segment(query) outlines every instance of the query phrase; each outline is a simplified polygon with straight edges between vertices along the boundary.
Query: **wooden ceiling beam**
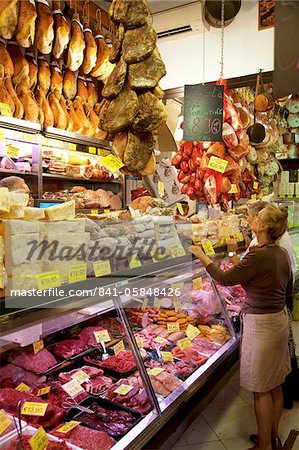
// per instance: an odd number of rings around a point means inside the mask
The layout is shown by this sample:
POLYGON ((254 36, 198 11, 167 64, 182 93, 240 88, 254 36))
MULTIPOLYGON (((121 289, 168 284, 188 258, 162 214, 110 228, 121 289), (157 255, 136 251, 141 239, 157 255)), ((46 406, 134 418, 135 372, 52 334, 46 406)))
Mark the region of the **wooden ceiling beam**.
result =
MULTIPOLYGON (((93 2, 89 2, 89 19, 96 23, 97 22, 96 18, 97 12, 99 9, 101 12, 101 20, 102 26, 108 30, 110 25, 110 28, 115 29, 115 28, 112 22, 110 21, 108 13, 93 2)), ((76 8, 77 11, 80 15, 82 21, 82 15, 84 7, 84 6, 86 2, 81 0, 65 0, 65 2, 70 8, 74 10, 76 8)))

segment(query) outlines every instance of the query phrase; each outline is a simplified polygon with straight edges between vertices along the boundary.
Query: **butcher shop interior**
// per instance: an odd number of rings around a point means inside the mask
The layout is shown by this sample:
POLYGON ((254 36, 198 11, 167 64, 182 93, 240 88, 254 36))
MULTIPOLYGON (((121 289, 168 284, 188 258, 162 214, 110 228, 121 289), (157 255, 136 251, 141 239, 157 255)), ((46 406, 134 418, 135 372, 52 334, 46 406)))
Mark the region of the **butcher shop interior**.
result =
POLYGON ((192 450, 299 449, 299 78, 298 73, 299 3, 268 0, 1 0, 0 5, 0 445, 2 450, 154 450, 192 450), (276 390, 283 406, 279 428, 267 428, 257 409, 260 396, 276 390))

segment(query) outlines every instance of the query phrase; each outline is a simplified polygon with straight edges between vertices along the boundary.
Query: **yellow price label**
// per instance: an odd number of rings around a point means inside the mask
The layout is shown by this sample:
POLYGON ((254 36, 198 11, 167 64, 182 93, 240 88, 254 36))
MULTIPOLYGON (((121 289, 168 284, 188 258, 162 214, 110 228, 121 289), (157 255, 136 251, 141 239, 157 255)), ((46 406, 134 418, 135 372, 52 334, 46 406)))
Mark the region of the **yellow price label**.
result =
POLYGON ((48 403, 31 402, 27 402, 27 400, 23 405, 21 412, 22 415, 40 416, 44 416, 46 412, 48 405, 48 403))
POLYGON ((183 207, 181 203, 177 203, 177 208, 180 214, 183 215, 184 215, 184 212, 183 207))
POLYGON ((251 197, 252 200, 257 200, 257 195, 256 194, 252 194, 251 197))
POLYGON ((260 184, 256 181, 254 181, 253 184, 253 189, 258 189, 259 185, 260 184))
POLYGON ((44 290, 61 286, 61 284, 60 275, 58 270, 54 271, 48 272, 38 274, 38 289, 40 290, 44 290))
POLYGON ((141 307, 141 309, 146 309, 148 305, 148 299, 145 298, 141 307))
POLYGON ((187 255, 186 254, 184 248, 182 246, 176 245, 177 246, 172 246, 169 250, 172 258, 174 259, 179 257, 187 255))
POLYGON ((201 290, 203 289, 203 285, 202 278, 200 277, 193 279, 192 283, 193 285, 193 290, 201 290))
POLYGON ((149 375, 151 375, 156 376, 165 371, 165 369, 161 368, 157 368, 159 367, 150 369, 147 371, 149 375))
POLYGON ((159 181, 158 182, 158 192, 159 196, 163 197, 165 192, 165 187, 163 182, 159 181))
POLYGON ((91 209, 91 214, 97 215, 98 213, 98 209, 91 209))
POLYGON ((82 386, 75 380, 72 380, 68 382, 61 386, 64 391, 71 397, 74 397, 80 393, 85 392, 82 386))
POLYGON ((215 156, 211 156, 210 160, 209 161, 208 168, 216 171, 222 173, 224 173, 226 168, 228 164, 228 161, 221 159, 215 156))
POLYGON ((12 112, 9 106, 6 104, 2 102, 0 102, 0 114, 4 116, 7 116, 12 117, 12 112))
POLYGON ((44 450, 47 448, 49 441, 47 435, 45 431, 41 426, 38 430, 29 441, 30 447, 31 445, 32 450, 44 450))
POLYGON ((167 323, 167 328, 168 332, 179 332, 180 330, 180 324, 177 322, 173 322, 171 323, 167 323))
POLYGON ((22 382, 23 383, 21 383, 14 389, 17 390, 20 392, 26 392, 30 391, 31 388, 29 386, 22 382))
POLYGON ((0 141, 3 141, 5 138, 5 130, 1 128, 0 131, 0 141))
POLYGON ((134 338, 136 339, 137 346, 140 348, 143 348, 144 345, 142 339, 139 337, 134 338))
POLYGON ((51 387, 49 386, 42 388, 38 390, 37 395, 37 396, 41 396, 47 394, 51 391, 51 387))
POLYGON ((123 384, 121 384, 118 388, 113 391, 113 392, 117 393, 121 395, 127 395, 133 388, 134 387, 129 385, 123 384))
POLYGON ((238 193, 238 189, 236 185, 237 184, 231 184, 231 187, 229 191, 228 190, 228 194, 238 193))
POLYGON ((182 290, 184 286, 184 282, 180 282, 176 283, 174 283, 171 285, 171 289, 173 290, 174 294, 176 290, 180 290, 180 291, 182 290))
POLYGON ((241 233, 236 233, 235 235, 235 239, 237 242, 241 242, 244 241, 244 237, 242 233, 240 232, 241 233))
POLYGON ((128 258, 129 262, 129 264, 130 268, 134 268, 141 267, 141 263, 137 255, 135 254, 134 254, 128 258))
POLYGON ((185 338, 184 338, 177 341, 177 343, 180 349, 183 350, 191 347, 192 343, 189 337, 185 338))
POLYGON ((72 379, 76 381, 80 384, 81 384, 89 380, 89 377, 82 369, 71 376, 72 379))
POLYGON ((97 150, 96 147, 89 147, 88 150, 89 153, 92 154, 96 155, 97 154, 97 150))
POLYGON ((0 436, 4 433, 7 428, 12 424, 12 420, 2 411, 0 411, 0 436))
POLYGON ((68 149, 71 150, 76 151, 76 144, 72 143, 69 143, 68 145, 68 149))
POLYGON ((111 154, 112 153, 108 150, 102 149, 97 149, 97 152, 98 156, 106 156, 111 154))
POLYGON ((214 255, 215 253, 213 246, 211 242, 211 241, 208 240, 201 243, 201 244, 204 251, 206 255, 214 255))
POLYGON ((154 343, 155 342, 162 344, 166 343, 167 341, 168 340, 159 336, 158 336, 154 339, 154 343))
POLYGON ((9 157, 17 159, 18 158, 20 153, 20 149, 15 147, 11 145, 9 145, 7 146, 6 155, 9 157))
POLYGON ((73 420, 71 421, 66 423, 61 427, 58 429, 56 430, 59 432, 65 434, 69 433, 71 430, 78 426, 81 422, 73 420))
POLYGON ((33 343, 33 348, 34 354, 37 354, 39 352, 44 348, 44 344, 43 339, 41 339, 38 341, 33 343))
POLYGON ((106 342, 112 341, 111 340, 110 336, 107 330, 103 330, 99 331, 96 331, 93 333, 95 337, 97 343, 100 343, 102 339, 105 343, 106 342))
POLYGON ((69 270, 69 283, 72 283, 80 281, 85 280, 87 276, 87 267, 86 263, 80 263, 78 264, 70 265, 69 270))
POLYGON ((97 261, 93 262, 93 266, 94 272, 96 277, 101 277, 106 275, 111 274, 111 270, 110 261, 108 260, 104 260, 100 261, 97 261))
POLYGON ((224 235, 224 240, 227 245, 229 243, 231 238, 230 239, 230 235, 226 235, 225 237, 224 235))
POLYGON ((124 343, 121 339, 121 341, 113 347, 114 353, 116 355, 122 351, 126 350, 125 349, 124 343))
POLYGON ((182 306, 181 302, 177 300, 173 300, 173 304, 175 311, 179 311, 182 310, 182 306))
POLYGON ((111 173, 115 172, 121 168, 124 167, 124 164, 120 159, 113 155, 106 155, 108 156, 104 156, 101 160, 101 164, 105 166, 111 173))
POLYGON ((173 356, 171 352, 162 352, 161 350, 161 356, 165 363, 166 362, 172 362, 174 361, 173 356))
POLYGON ((167 252, 162 252, 161 248, 157 248, 153 250, 152 249, 151 254, 152 258, 154 262, 159 262, 163 260, 167 255, 167 252))
POLYGON ((156 297, 154 300, 154 307, 158 309, 162 308, 161 307, 161 301, 160 299, 156 297))
POLYGON ((186 330, 186 334, 187 336, 191 341, 200 335, 201 333, 199 329, 190 324, 189 323, 186 330))
POLYGON ((104 209, 104 213, 106 214, 110 214, 110 209, 104 209))

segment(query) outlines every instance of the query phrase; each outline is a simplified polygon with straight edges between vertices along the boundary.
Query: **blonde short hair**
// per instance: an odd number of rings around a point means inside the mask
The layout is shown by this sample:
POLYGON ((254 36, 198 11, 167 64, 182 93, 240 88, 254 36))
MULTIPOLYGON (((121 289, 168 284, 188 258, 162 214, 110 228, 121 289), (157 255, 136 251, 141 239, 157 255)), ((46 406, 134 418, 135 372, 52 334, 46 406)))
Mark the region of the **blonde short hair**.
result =
POLYGON ((262 213, 263 215, 262 221, 266 224, 268 228, 267 230, 267 234, 271 242, 274 242, 281 238, 286 231, 288 226, 288 209, 282 206, 278 207, 272 204, 267 204, 263 210, 258 214, 262 213))

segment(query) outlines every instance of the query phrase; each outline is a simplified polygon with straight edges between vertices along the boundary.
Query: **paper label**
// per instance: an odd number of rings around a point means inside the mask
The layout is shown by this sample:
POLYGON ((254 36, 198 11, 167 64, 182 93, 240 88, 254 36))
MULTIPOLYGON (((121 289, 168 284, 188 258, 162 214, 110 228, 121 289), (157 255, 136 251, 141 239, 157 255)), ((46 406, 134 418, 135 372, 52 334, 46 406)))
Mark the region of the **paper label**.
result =
POLYGON ((143 348, 144 345, 142 339, 139 337, 134 338, 136 339, 137 346, 140 348, 143 348))
POLYGON ((110 209, 104 209, 104 213, 106 214, 110 214, 110 209))
POLYGON ((0 114, 4 116, 7 116, 12 117, 12 113, 10 107, 6 104, 2 102, 0 102, 0 114))
POLYGON ((168 340, 159 336, 158 336, 154 339, 154 343, 155 342, 162 344, 166 343, 167 341, 168 340))
POLYGON ((183 350, 191 347, 191 343, 192 345, 190 338, 186 337, 188 338, 184 338, 177 341, 177 343, 180 349, 183 350))
POLYGON ((41 416, 44 416, 48 406, 48 403, 28 402, 26 401, 23 405, 21 412, 22 415, 41 416))
POLYGON ((203 249, 206 255, 214 255, 215 253, 212 243, 208 240, 206 241, 201 243, 203 249))
POLYGON ((72 380, 68 382, 61 386, 63 389, 70 397, 74 397, 80 393, 85 392, 81 385, 75 380, 72 380))
POLYGON ((251 197, 252 200, 257 200, 257 195, 256 194, 252 194, 251 197))
POLYGON ((31 445, 32 450, 44 450, 47 448, 49 441, 47 435, 45 431, 41 426, 38 430, 29 441, 30 447, 31 445))
POLYGON ((154 307, 158 309, 160 309, 161 305, 161 301, 160 299, 156 297, 154 300, 154 307))
POLYGON ((184 248, 182 246, 176 245, 178 246, 174 246, 169 249, 170 251, 171 257, 174 259, 179 257, 187 255, 186 254, 184 248))
POLYGON ((1 128, 0 131, 0 141, 3 141, 5 138, 5 130, 1 128))
POLYGON ((34 354, 37 354, 39 352, 44 348, 44 344, 43 339, 41 339, 38 341, 33 343, 33 348, 34 354))
POLYGON ((231 240, 230 235, 226 235, 225 237, 224 235, 224 240, 227 245, 230 241, 231 240))
POLYGON ((9 145, 7 146, 6 155, 9 157, 17 159, 18 158, 20 153, 20 149, 15 147, 11 145, 9 145))
POLYGON ((158 182, 158 192, 159 196, 163 197, 165 192, 165 187, 163 182, 159 181, 158 182))
POLYGON ((124 343, 121 339, 121 341, 113 347, 114 353, 116 355, 122 351, 126 350, 125 349, 124 343))
POLYGON ((202 279, 203 278, 199 277, 197 278, 192 281, 193 285, 193 290, 202 290, 203 288, 203 284, 202 279))
POLYGON ((242 233, 236 233, 235 235, 235 239, 237 242, 241 242, 244 241, 244 238, 242 233))
POLYGON ((228 161, 221 159, 215 156, 211 156, 210 160, 209 161, 208 168, 216 171, 222 173, 224 173, 226 168, 228 164, 228 161))
POLYGON ((108 260, 105 260, 101 261, 97 261, 93 262, 93 267, 96 278, 97 277, 105 276, 106 275, 111 274, 111 270, 110 261, 108 260))
POLYGON ((160 368, 156 367, 158 368, 153 368, 147 371, 149 375, 157 376, 158 375, 164 371, 166 370, 162 368, 160 368))
POLYGON ((81 384, 89 380, 89 377, 82 369, 71 376, 72 379, 76 381, 80 384, 81 384))
POLYGON ((61 282, 59 272, 57 269, 56 271, 54 271, 38 274, 38 289, 40 290, 44 290, 61 286, 61 282))
POLYGON ((201 333, 199 329, 190 324, 189 323, 186 330, 186 334, 187 336, 191 341, 200 335, 201 333))
POLYGON ((102 331, 98 331, 94 332, 94 335, 97 343, 100 343, 101 339, 102 340, 105 342, 109 342, 111 341, 110 336, 107 330, 100 330, 102 331))
POLYGON ((181 203, 177 203, 177 208, 180 214, 183 215, 184 215, 184 212, 183 207, 181 203))
POLYGON ((148 305, 148 299, 145 298, 144 300, 141 308, 144 309, 146 309, 148 305))
POLYGON ((101 159, 101 164, 105 166, 111 173, 115 172, 121 168, 124 167, 124 163, 118 158, 113 155, 109 155, 104 157, 101 159))
POLYGON ((97 150, 96 147, 89 147, 89 148, 88 150, 90 154, 92 154, 96 155, 97 154, 97 150))
POLYGON ((129 262, 129 267, 133 269, 134 268, 141 267, 141 263, 137 255, 135 254, 132 255, 132 256, 128 258, 129 262))
POLYGON ((99 209, 91 209, 91 214, 93 214, 97 215, 99 211, 97 210, 99 209))
POLYGON ((229 191, 228 192, 229 194, 238 193, 238 189, 236 185, 237 184, 231 184, 231 187, 229 191))
POLYGON ((58 429, 56 430, 59 432, 65 434, 69 433, 71 430, 78 426, 81 422, 73 420, 71 421, 66 423, 61 427, 58 429))
POLYGON ((51 391, 51 387, 49 386, 42 388, 38 390, 37 395, 37 396, 41 396, 47 394, 51 391))
POLYGON ((160 351, 162 359, 166 362, 172 362, 174 361, 173 356, 171 352, 164 352, 160 351))
POLYGON ((103 149, 97 149, 97 152, 98 156, 106 156, 111 154, 111 152, 107 150, 103 149))
POLYGON ((22 382, 23 383, 21 383, 14 389, 17 390, 20 392, 26 392, 30 391, 31 388, 29 386, 22 382))
POLYGON ((12 421, 4 412, 0 411, 0 436, 4 433, 7 428, 12 424, 12 421))
POLYGON ((182 310, 182 305, 180 301, 176 300, 174 300, 173 303, 175 311, 179 311, 182 310))
POLYGON ((179 332, 180 330, 180 324, 177 322, 173 322, 171 323, 167 323, 167 328, 168 332, 179 332))
POLYGON ((72 283, 80 281, 85 280, 87 275, 87 267, 86 263, 80 263, 78 264, 70 265, 69 270, 69 283, 72 283))
POLYGON ((171 288, 174 290, 172 291, 180 290, 180 291, 182 290, 184 286, 184 282, 180 282, 178 283, 173 283, 171 286, 171 288))
POLYGON ((254 181, 253 184, 253 189, 258 189, 259 185, 260 184, 256 181, 254 181))
POLYGON ((77 151, 76 150, 76 144, 72 143, 69 143, 68 145, 68 149, 71 150, 77 151))
POLYGON ((78 326, 80 325, 75 325, 69 330, 69 334, 73 337, 78 335, 78 334, 81 330, 82 329, 78 326))
POLYGON ((133 386, 128 385, 124 384, 121 384, 118 388, 113 391, 114 392, 124 396, 128 394, 133 388, 133 386))

